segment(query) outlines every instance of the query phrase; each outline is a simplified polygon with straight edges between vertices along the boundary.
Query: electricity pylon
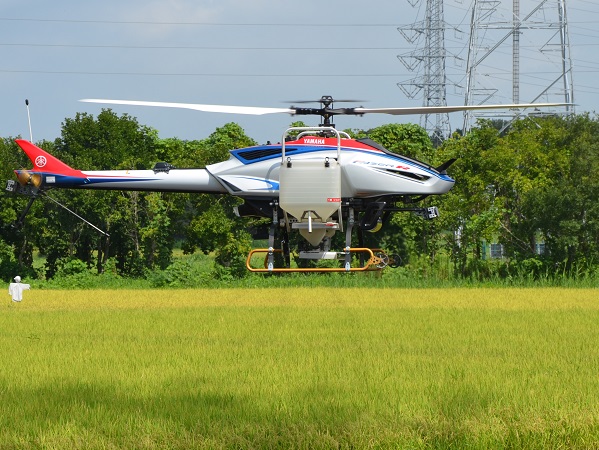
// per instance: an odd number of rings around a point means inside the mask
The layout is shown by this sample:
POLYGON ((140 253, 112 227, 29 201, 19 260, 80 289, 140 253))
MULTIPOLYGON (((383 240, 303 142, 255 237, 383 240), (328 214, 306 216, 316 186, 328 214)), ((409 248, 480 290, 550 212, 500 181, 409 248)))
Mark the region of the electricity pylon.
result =
MULTIPOLYGON (((445 46, 445 32, 453 29, 458 36, 467 32, 447 23, 444 16, 443 0, 406 0, 413 7, 425 4, 425 19, 397 28, 408 42, 416 45, 417 49, 397 57, 409 71, 415 73, 415 77, 397 84, 408 98, 422 97, 422 106, 443 106, 447 104, 447 89, 451 87, 465 95, 464 104, 471 105, 502 103, 528 103, 543 102, 566 103, 563 107, 544 110, 533 114, 566 114, 574 112, 573 74, 567 17, 566 0, 472 0, 470 12, 469 41, 467 48, 466 71, 459 76, 464 86, 450 80, 446 74, 446 63, 451 56, 456 62, 463 61, 459 56, 449 53, 445 46)), ((423 115, 420 123, 438 143, 450 134, 451 130, 448 114, 423 115)), ((478 113, 465 112, 463 122, 463 129, 467 132, 475 118, 484 117, 503 119, 507 124, 520 115, 520 111, 478 113)))
MULTIPOLYGON (((406 54, 398 55, 398 58, 410 72, 416 72, 416 76, 412 79, 396 83, 408 98, 416 98, 422 93, 422 106, 447 106, 446 93, 447 84, 453 84, 448 81, 446 74, 446 62, 447 54, 445 46, 445 32, 448 27, 444 19, 443 0, 426 0, 425 18, 410 25, 397 28, 409 43, 416 44, 419 48, 406 54)), ((451 131, 448 114, 429 114, 421 116, 421 124, 427 131, 435 143, 441 142, 449 136, 451 131)), ((421 0, 407 0, 414 8, 421 0)))
MULTIPOLYGON (((565 0, 473 0, 466 74, 465 104, 470 105, 498 103, 517 103, 556 102, 569 104, 563 107, 544 111, 545 114, 574 113, 574 96, 569 36, 565 0), (511 99, 505 96, 511 82, 511 99)), ((464 113, 464 131, 470 128, 474 117, 502 117, 508 123, 519 116, 519 111, 509 111, 500 116, 496 114, 464 113)))

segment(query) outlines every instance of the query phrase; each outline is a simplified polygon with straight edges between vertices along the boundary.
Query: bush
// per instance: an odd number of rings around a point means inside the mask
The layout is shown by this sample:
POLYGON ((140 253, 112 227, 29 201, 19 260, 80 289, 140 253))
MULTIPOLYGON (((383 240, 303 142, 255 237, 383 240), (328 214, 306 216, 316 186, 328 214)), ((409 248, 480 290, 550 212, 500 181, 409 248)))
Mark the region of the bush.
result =
POLYGON ((89 271, 86 263, 79 259, 75 258, 64 258, 58 260, 56 264, 57 268, 56 272, 55 277, 60 278, 71 276, 77 274, 82 274, 89 271))
POLYGON ((177 259, 165 269, 149 272, 146 277, 150 285, 155 288, 170 287, 182 288, 201 287, 210 284, 212 276, 209 270, 209 266, 205 264, 203 255, 194 255, 184 260, 182 259, 177 259))

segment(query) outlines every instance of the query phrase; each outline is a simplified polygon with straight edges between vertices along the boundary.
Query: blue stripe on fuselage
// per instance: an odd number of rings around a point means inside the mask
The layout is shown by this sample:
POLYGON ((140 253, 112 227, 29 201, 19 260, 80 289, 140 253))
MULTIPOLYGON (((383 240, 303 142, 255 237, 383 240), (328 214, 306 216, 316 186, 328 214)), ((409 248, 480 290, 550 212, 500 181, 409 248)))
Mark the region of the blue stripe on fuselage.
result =
MULTIPOLYGON (((374 149, 370 150, 361 149, 349 147, 341 147, 341 154, 343 157, 343 152, 356 152, 370 155, 374 155, 412 166, 415 166, 424 171, 436 177, 446 181, 455 181, 450 177, 435 170, 432 167, 414 160, 404 158, 379 151, 374 149)), ((272 159, 282 158, 282 149, 277 153, 270 154, 259 158, 249 160, 243 157, 240 153, 277 150, 271 146, 263 146, 261 147, 256 147, 233 150, 230 153, 245 165, 249 165, 272 159)), ((338 147, 322 147, 300 146, 293 146, 286 150, 286 157, 288 151, 290 156, 294 156, 307 153, 326 152, 336 152, 338 147)))
POLYGON ((147 181, 151 181, 154 179, 148 178, 131 178, 109 177, 82 177, 70 176, 52 173, 42 173, 45 186, 52 187, 50 186, 63 187, 73 187, 89 185, 91 184, 108 183, 136 182, 147 181), (54 176, 54 182, 48 181, 54 176))

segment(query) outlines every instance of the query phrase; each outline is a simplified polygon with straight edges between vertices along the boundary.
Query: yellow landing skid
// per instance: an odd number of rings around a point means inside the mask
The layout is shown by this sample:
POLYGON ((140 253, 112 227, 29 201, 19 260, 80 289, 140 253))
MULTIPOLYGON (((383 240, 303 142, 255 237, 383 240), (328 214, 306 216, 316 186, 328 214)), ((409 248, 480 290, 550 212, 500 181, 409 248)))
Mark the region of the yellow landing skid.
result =
MULTIPOLYGON (((333 268, 319 268, 315 267, 311 268, 268 268, 268 257, 271 250, 267 249, 255 249, 250 252, 245 263, 248 270, 252 272, 269 273, 311 272, 352 272, 379 271, 386 266, 388 259, 387 255, 383 251, 379 249, 361 248, 349 248, 350 253, 365 253, 370 257, 363 267, 353 267, 347 268, 343 267, 333 268), (264 268, 256 268, 251 266, 251 260, 254 254, 265 253, 264 264, 264 268), (376 250, 377 255, 373 254, 376 250)), ((281 249, 273 249, 271 253, 282 253, 281 249)), ((340 261, 343 262, 342 258, 340 261)))

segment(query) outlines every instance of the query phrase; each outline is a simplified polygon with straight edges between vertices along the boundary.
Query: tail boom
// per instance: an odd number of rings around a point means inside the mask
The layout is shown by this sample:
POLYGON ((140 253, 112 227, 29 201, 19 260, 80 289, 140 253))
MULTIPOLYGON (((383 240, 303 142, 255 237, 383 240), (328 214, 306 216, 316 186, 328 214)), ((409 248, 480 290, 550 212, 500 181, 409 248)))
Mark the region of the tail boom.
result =
POLYGON ((40 189, 55 188, 114 190, 125 190, 171 192, 220 193, 228 192, 220 182, 205 169, 172 169, 168 171, 138 170, 83 171, 74 169, 42 149, 25 140, 16 140, 17 144, 21 147, 33 164, 33 169, 20 169, 14 171, 21 186, 32 185, 40 189))

